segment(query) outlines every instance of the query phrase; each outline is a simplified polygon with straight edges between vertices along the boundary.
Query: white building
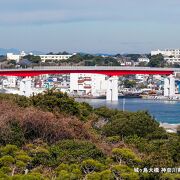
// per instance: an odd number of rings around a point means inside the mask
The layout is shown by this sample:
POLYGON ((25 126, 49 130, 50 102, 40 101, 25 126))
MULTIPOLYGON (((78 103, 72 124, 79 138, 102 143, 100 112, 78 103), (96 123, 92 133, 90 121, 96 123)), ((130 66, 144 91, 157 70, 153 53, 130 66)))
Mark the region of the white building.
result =
POLYGON ((148 58, 138 58, 138 62, 141 63, 139 62, 149 63, 150 59, 148 58))
POLYGON ((162 54, 164 56, 169 56, 180 57, 180 49, 171 49, 159 50, 159 49, 155 51, 151 51, 151 56, 154 55, 162 54))
POLYGON ((148 78, 149 76, 150 75, 142 74, 136 74, 135 77, 136 80, 144 82, 145 80, 146 82, 148 78))
POLYGON ((176 63, 180 63, 180 49, 164 49, 166 50, 161 50, 151 51, 151 56, 161 54, 163 55, 165 60, 169 63, 173 63, 172 64, 176 63))
POLYGON ((175 77, 173 75, 169 75, 171 76, 165 78, 164 81, 164 96, 167 97, 171 97, 175 96, 175 77))
POLYGON ((58 61, 62 60, 66 60, 73 56, 74 54, 75 56, 75 53, 71 55, 39 55, 42 61, 42 62, 46 62, 47 60, 58 61))
POLYGON ((165 61, 166 61, 170 64, 179 64, 180 62, 180 57, 173 57, 169 56, 171 57, 164 57, 165 61))
MULTIPOLYGON (((66 60, 73 56, 74 55, 76 55, 76 53, 74 53, 70 55, 53 55, 55 54, 51 55, 39 55, 43 63, 44 62, 48 60, 57 61, 63 60, 66 60)), ((16 60, 14 61, 19 62, 22 58, 23 60, 23 57, 27 55, 23 50, 21 53, 17 55, 18 54, 8 53, 7 54, 7 60, 16 60)), ((29 55, 34 55, 31 53, 29 53, 29 55)))
POLYGON ((19 92, 19 94, 24 96, 28 97, 32 95, 32 83, 31 78, 27 77, 23 79, 20 81, 19 92))
POLYGON ((11 61, 9 60, 16 60, 14 61, 19 62, 25 55, 26 57, 26 54, 23 50, 19 55, 11 53, 7 53, 7 60, 11 61))
POLYGON ((16 86, 17 78, 14 76, 7 76, 7 79, 4 79, 2 82, 2 87, 13 88, 17 87, 16 86))
POLYGON ((105 95, 107 90, 107 82, 106 77, 105 75, 95 74, 84 74, 76 73, 74 74, 70 74, 70 93, 72 94, 81 95, 98 96, 105 95))

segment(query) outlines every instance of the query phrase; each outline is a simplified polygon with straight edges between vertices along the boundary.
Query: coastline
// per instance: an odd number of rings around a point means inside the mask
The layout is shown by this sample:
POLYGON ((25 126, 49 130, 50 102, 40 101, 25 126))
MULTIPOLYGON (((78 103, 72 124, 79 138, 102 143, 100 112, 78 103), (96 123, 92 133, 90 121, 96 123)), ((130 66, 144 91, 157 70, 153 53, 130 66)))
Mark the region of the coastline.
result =
POLYGON ((173 101, 180 102, 180 95, 178 95, 174 97, 170 97, 158 96, 147 95, 145 96, 141 96, 142 99, 149 100, 156 100, 169 101, 173 101))
POLYGON ((160 127, 163 127, 167 132, 172 133, 177 133, 177 129, 179 125, 180 127, 180 124, 176 124, 162 123, 160 121, 160 127))

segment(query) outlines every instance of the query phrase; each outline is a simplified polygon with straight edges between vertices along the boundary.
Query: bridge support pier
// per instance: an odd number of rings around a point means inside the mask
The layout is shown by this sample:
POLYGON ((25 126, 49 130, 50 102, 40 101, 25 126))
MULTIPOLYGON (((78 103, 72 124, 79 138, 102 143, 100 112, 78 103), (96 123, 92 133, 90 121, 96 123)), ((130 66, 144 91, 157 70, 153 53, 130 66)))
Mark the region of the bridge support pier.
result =
POLYGON ((169 79, 166 77, 164 80, 164 96, 167 97, 169 96, 169 79))
POLYGON ((116 76, 111 76, 113 77, 109 77, 107 84, 107 85, 106 100, 109 101, 118 101, 118 77, 116 76))
POLYGON ((20 85, 20 95, 26 96, 27 97, 31 96, 32 92, 31 83, 31 78, 29 77, 25 77, 25 78, 21 80, 20 85))
POLYGON ((171 97, 175 96, 175 79, 174 75, 171 75, 167 77, 164 79, 164 96, 167 97, 171 97))

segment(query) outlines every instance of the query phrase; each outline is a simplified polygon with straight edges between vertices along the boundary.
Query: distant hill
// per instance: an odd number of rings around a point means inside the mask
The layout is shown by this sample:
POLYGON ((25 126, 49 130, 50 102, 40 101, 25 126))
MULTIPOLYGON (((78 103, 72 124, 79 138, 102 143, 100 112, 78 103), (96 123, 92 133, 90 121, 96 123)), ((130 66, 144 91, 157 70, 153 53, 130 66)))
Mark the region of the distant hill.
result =
POLYGON ((47 53, 40 51, 34 50, 26 53, 30 53, 30 52, 34 54, 35 55, 42 55, 47 54, 47 53))
POLYGON ((116 54, 112 54, 98 53, 92 53, 80 52, 76 52, 82 55, 90 54, 96 56, 114 56, 116 54))
MULTIPOLYGON (((18 54, 22 51, 21 50, 14 48, 10 48, 8 49, 4 48, 0 48, 0 55, 6 55, 8 53, 18 54)), ((45 53, 40 51, 34 50, 32 51, 28 51, 30 52, 25 51, 26 53, 30 53, 31 52, 36 55, 45 54, 45 53)))
POLYGON ((98 56, 111 57, 115 55, 109 54, 108 54, 99 53, 95 54, 95 56, 98 56))
POLYGON ((19 54, 20 52, 20 50, 19 49, 11 48, 10 49, 0 48, 0 55, 7 55, 5 54, 10 53, 19 54))

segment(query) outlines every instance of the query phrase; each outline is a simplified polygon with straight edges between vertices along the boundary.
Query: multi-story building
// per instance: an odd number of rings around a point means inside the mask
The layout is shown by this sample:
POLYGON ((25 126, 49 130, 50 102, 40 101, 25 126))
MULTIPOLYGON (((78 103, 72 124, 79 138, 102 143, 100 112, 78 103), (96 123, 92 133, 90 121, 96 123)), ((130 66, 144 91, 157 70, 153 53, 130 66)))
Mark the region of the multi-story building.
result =
POLYGON ((180 49, 164 49, 166 50, 161 50, 151 51, 151 56, 161 54, 165 57, 164 58, 168 63, 173 64, 177 63, 180 64, 180 49))
POLYGON ((166 61, 170 64, 180 64, 180 57, 173 57, 169 56, 171 57, 164 57, 165 61, 166 61))
POLYGON ((180 57, 180 49, 171 49, 159 50, 159 49, 155 51, 151 51, 151 56, 154 55, 162 54, 164 56, 169 56, 180 57))
POLYGON ((98 96, 104 95, 106 94, 107 86, 107 82, 106 77, 105 75, 95 74, 84 74, 77 73, 75 74, 70 74, 70 93, 76 95, 81 95, 98 96))
POLYGON ((145 57, 140 57, 142 58, 138 58, 138 62, 141 63, 149 63, 150 59, 145 57))
POLYGON ((23 57, 27 55, 23 50, 21 53, 17 55, 18 54, 8 53, 7 54, 7 60, 16 60, 14 61, 19 62, 23 57))
MULTIPOLYGON (((48 60, 55 61, 66 60, 70 58, 71 57, 77 53, 74 53, 70 55, 54 55, 56 54, 48 55, 39 55, 42 61, 42 62, 46 62, 48 60)), ((21 53, 17 55, 18 54, 8 53, 7 54, 7 60, 16 60, 14 61, 19 62, 22 58, 23 60, 23 57, 27 55, 23 50, 21 53)), ((29 53, 29 55, 34 55, 31 53, 29 53)))
POLYGON ((55 61, 66 60, 73 56, 74 55, 76 54, 71 54, 73 55, 39 55, 43 63, 44 62, 45 62, 49 60, 51 61, 55 61))

